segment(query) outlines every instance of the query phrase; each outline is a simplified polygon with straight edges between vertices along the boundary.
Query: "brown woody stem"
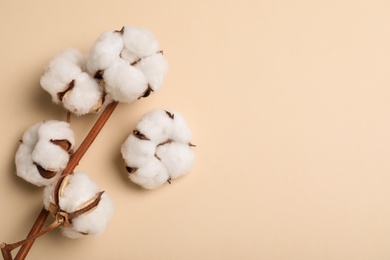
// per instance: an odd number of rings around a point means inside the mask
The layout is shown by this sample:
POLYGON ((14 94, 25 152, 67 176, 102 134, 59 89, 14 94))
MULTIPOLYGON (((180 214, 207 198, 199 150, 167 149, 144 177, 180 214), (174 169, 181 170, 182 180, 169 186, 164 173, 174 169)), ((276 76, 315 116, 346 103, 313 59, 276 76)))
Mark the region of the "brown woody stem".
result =
MULTIPOLYGON (((84 140, 76 151, 71 157, 67 166, 63 171, 62 175, 68 174, 72 174, 74 169, 78 165, 80 160, 93 142, 117 106, 118 102, 112 102, 107 106, 98 119, 84 140)), ((40 232, 50 212, 43 208, 26 239, 27 240, 40 232)), ((32 239, 25 243, 20 249, 15 258, 16 259, 24 260, 27 255, 35 240, 36 239, 32 239)), ((2 249, 3 256, 5 260, 12 259, 12 255, 10 259, 9 257, 12 254, 5 252, 5 256, 2 249)))

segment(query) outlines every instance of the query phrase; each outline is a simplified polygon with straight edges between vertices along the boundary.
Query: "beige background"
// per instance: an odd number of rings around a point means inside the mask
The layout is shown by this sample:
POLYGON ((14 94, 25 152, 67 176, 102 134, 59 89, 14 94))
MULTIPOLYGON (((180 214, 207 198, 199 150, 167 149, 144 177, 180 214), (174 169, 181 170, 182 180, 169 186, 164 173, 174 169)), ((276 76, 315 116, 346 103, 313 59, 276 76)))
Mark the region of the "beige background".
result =
MULTIPOLYGON (((98 259, 390 259, 390 87, 390 1, 358 1, 354 0, 294 1, 271 0, 213 1, 208 0, 188 1, 171 0, 165 1, 88 1, 0 0, 0 42, 1 107, 0 194, 1 202, 0 241, 14 242, 25 237, 41 208, 41 190, 15 177, 14 156, 19 140, 26 129, 36 122, 47 119, 65 119, 65 111, 51 102, 49 96, 39 86, 39 79, 45 66, 53 55, 67 47, 74 47, 86 52, 102 31, 119 29, 124 25, 136 25, 150 29, 156 36, 170 64, 170 69, 162 90, 148 98, 130 105, 121 104, 77 168, 88 173, 114 200, 116 212, 105 233, 101 236, 72 240, 62 237, 57 230, 37 240, 29 255, 29 259, 98 259), (129 182, 121 158, 119 147, 144 112, 157 108, 175 108, 185 116, 193 131, 197 160, 196 167, 189 175, 153 191, 144 191, 129 182)), ((72 119, 79 144, 98 115, 72 119)))

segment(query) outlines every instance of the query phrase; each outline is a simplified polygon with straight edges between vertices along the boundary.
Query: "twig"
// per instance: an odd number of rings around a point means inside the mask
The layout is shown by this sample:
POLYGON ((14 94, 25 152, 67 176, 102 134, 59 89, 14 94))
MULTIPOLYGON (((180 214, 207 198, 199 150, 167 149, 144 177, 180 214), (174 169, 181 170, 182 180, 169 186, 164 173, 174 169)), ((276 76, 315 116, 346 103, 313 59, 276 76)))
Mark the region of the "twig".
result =
MULTIPOLYGON (((80 160, 93 142, 117 106, 118 102, 112 102, 107 106, 98 119, 84 140, 76 151, 71 157, 67 166, 63 171, 62 175, 68 174, 72 174, 74 169, 78 165, 80 160)), ((49 212, 44 208, 43 208, 32 228, 26 239, 35 235, 40 232, 49 214, 49 212)), ((14 259, 22 260, 26 257, 35 240, 29 241, 22 246, 14 259)), ((8 260, 7 258, 3 255, 4 259, 8 260)))

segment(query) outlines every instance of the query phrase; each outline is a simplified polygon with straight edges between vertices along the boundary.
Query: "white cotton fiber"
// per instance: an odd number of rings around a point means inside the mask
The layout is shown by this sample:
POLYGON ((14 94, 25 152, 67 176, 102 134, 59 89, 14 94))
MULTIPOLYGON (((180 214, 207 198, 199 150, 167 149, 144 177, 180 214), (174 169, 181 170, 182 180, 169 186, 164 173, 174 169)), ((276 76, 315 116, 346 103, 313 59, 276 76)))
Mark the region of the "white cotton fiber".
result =
POLYGON ((72 90, 68 92, 68 94, 64 96, 62 102, 65 108, 75 114, 79 116, 92 112, 98 111, 101 106, 103 102, 103 91, 101 87, 96 80, 92 78, 89 74, 83 72, 75 77, 74 86, 72 90))
POLYGON ((179 142, 186 143, 190 143, 190 142, 192 138, 192 134, 190 129, 187 123, 182 115, 180 115, 177 111, 173 111, 170 113, 174 114, 174 121, 173 119, 174 128, 172 136, 172 140, 179 142))
POLYGON ((71 150, 74 144, 74 135, 68 123, 54 120, 49 120, 34 125, 27 130, 24 134, 15 156, 16 172, 18 176, 35 185, 40 186, 44 186, 48 185, 56 180, 60 173, 66 166, 70 157, 69 150, 71 150), (40 167, 44 170, 52 172, 53 174, 42 176, 38 168, 40 167), (68 147, 62 147, 54 143, 57 141, 61 141, 70 146, 68 147))
POLYGON ((157 147, 157 151, 156 154, 167 169, 171 178, 174 179, 187 173, 193 168, 195 157, 194 153, 190 146, 187 144, 175 142, 171 142, 157 147))
POLYGON ((121 148, 121 152, 127 167, 132 169, 129 173, 129 178, 135 183, 145 188, 150 189, 156 188, 171 179, 174 179, 189 172, 194 167, 195 156, 190 143, 191 137, 191 132, 184 119, 179 113, 160 109, 155 109, 142 116, 136 126, 136 130, 126 139, 121 148))
POLYGON ((113 32, 109 31, 109 32, 102 33, 92 46, 87 63, 87 68, 90 74, 94 75, 97 71, 106 69, 111 66, 113 62, 120 58, 120 54, 123 48, 123 42, 121 34, 118 32, 113 32))
POLYGON ((147 140, 142 140, 138 138, 131 134, 122 145, 121 152, 125 161, 127 166, 139 168, 150 158, 154 157, 156 149, 156 145, 154 142, 147 140))
POLYGON ((43 89, 45 89, 52 97, 53 102, 58 103, 61 101, 58 96, 57 93, 65 91, 69 85, 76 76, 82 72, 81 67, 82 62, 83 63, 84 59, 82 55, 78 50, 74 49, 68 49, 53 58, 50 62, 46 68, 44 74, 41 78, 40 83, 43 89))
POLYGON ((137 68, 143 72, 146 79, 149 84, 153 90, 154 91, 158 91, 161 87, 163 83, 164 78, 168 70, 168 64, 165 58, 162 54, 163 53, 155 53, 140 60, 135 66, 137 68))
POLYGON ((70 127, 70 124, 64 121, 52 120, 47 120, 49 121, 44 121, 39 128, 38 132, 39 136, 39 139, 48 140, 64 140, 64 139, 68 140, 71 144, 72 149, 75 142, 75 137, 73 131, 70 127))
POLYGON ((65 169, 69 160, 69 153, 58 146, 47 140, 40 140, 36 145, 32 153, 32 160, 37 164, 47 170, 55 172, 60 172, 65 169))
POLYGON ((125 26, 123 32, 123 39, 124 47, 126 51, 126 59, 130 64, 141 58, 149 56, 159 51, 159 46, 153 34, 149 31, 143 28, 131 26, 125 26))
POLYGON ((153 157, 148 159, 147 161, 142 167, 138 168, 136 172, 129 174, 129 178, 135 183, 147 189, 153 189, 158 187, 167 182, 169 178, 168 172, 166 168, 158 159, 153 157))
MULTIPOLYGON (((84 234, 96 235, 101 234, 105 229, 113 213, 113 203, 107 194, 103 193, 97 207, 71 220, 70 227, 61 226, 62 234, 70 238, 76 238, 86 235, 84 234)), ((84 173, 74 173, 59 194, 59 209, 67 213, 72 213, 83 208, 93 201, 94 198, 100 191, 97 185, 84 173)), ((54 203, 53 193, 54 185, 46 187, 44 194, 44 205, 47 210, 49 207, 50 203, 54 203)))
POLYGON ((137 124, 136 128, 149 139, 158 144, 163 142, 167 140, 171 137, 173 130, 173 120, 169 116, 165 110, 161 109, 155 109, 143 115, 137 124))
POLYGON ((133 67, 128 65, 124 60, 120 60, 105 70, 104 75, 104 79, 106 91, 115 100, 121 102, 129 103, 134 101, 138 99, 147 88, 147 83, 143 74, 141 71, 133 67))

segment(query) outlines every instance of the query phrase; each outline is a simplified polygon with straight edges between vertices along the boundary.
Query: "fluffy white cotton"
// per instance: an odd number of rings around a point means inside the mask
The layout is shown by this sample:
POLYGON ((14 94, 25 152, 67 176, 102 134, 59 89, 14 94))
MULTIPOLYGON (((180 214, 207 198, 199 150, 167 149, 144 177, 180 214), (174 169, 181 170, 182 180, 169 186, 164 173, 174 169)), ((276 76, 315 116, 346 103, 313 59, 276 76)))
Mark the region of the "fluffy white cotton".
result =
POLYGON ((163 83, 163 81, 168 70, 168 64, 165 58, 162 54, 163 53, 156 53, 142 59, 135 65, 134 66, 143 72, 144 75, 147 81, 153 90, 154 91, 158 91, 161 87, 163 83))
POLYGON ((52 100, 56 103, 62 103, 67 110, 79 116, 92 112, 97 112, 102 105, 103 89, 95 79, 89 74, 84 71, 86 60, 84 56, 76 49, 68 49, 54 58, 50 63, 40 81, 42 88, 46 90, 52 97, 52 100))
POLYGON ((60 173, 66 166, 70 157, 69 151, 52 142, 60 140, 70 143, 69 150, 74 146, 74 135, 68 123, 60 121, 51 120, 36 124, 29 128, 24 134, 15 156, 16 174, 25 180, 37 186, 45 186, 50 184, 56 180, 60 173), (43 170, 46 170, 54 173, 55 175, 45 178, 39 172, 38 167, 42 167, 43 170))
POLYGON ((175 142, 171 142, 163 145, 158 146, 156 153, 158 157, 167 169, 171 178, 174 179, 187 173, 193 168, 195 157, 194 152, 188 144, 181 143, 175 142))
POLYGON ((70 128, 70 124, 64 121, 52 120, 47 120, 49 121, 44 121, 40 126, 38 130, 39 139, 50 141, 51 140, 61 140, 65 139, 69 141, 72 145, 71 147, 72 149, 75 142, 75 138, 73 130, 70 128))
POLYGON ((171 111, 172 114, 174 114, 174 118, 173 123, 174 126, 172 136, 172 140, 179 142, 186 143, 190 143, 192 138, 192 134, 190 129, 188 125, 183 116, 176 111, 171 111))
POLYGON ((74 49, 68 49, 54 57, 46 68, 44 74, 41 78, 40 83, 43 89, 45 89, 52 97, 53 102, 57 103, 61 102, 57 94, 58 93, 66 90, 69 84, 74 80, 76 76, 82 72, 81 68, 84 58, 78 50, 74 49))
POLYGON ((122 145, 121 148, 121 152, 125 161, 127 166, 138 168, 145 164, 146 161, 154 156, 156 149, 156 145, 154 142, 147 140, 142 140, 138 138, 131 134, 122 145))
POLYGON ((68 92, 63 98, 62 102, 65 108, 75 114, 79 116, 92 112, 97 112, 103 104, 103 99, 104 97, 102 88, 95 79, 94 79, 87 73, 83 72, 75 77, 74 86, 72 90, 68 92))
MULTIPOLYGON (((113 203, 107 194, 103 193, 100 202, 96 208, 76 218, 72 219, 71 225, 67 227, 61 226, 62 234, 70 238, 76 238, 86 235, 84 234, 96 235, 101 234, 105 229, 113 213, 113 203)), ((84 173, 74 173, 66 184, 59 196, 59 204, 60 210, 69 213, 71 213, 87 206, 100 191, 97 185, 84 173)), ((50 203, 54 203, 53 192, 54 185, 49 185, 44 192, 44 205, 47 210, 49 207, 50 203)))
POLYGON ((149 139, 158 144, 163 142, 167 140, 171 137, 174 127, 173 126, 173 121, 164 109, 156 109, 147 113, 141 117, 137 124, 136 128, 149 139))
POLYGON ((129 174, 129 178, 135 183, 147 189, 153 189, 158 187, 167 182, 169 178, 169 174, 166 168, 158 159, 153 157, 148 159, 147 161, 142 167, 138 168, 136 172, 129 174))
POLYGON ((155 109, 142 116, 136 126, 136 130, 126 139, 121 148, 121 152, 124 159, 129 172, 129 178, 134 182, 145 188, 150 189, 156 188, 171 179, 174 179, 187 173, 193 168, 195 159, 194 153, 190 144, 191 132, 184 119, 179 113, 160 109, 155 109))
POLYGON ((147 82, 142 72, 133 66, 129 66, 129 64, 123 60, 118 60, 117 62, 105 70, 104 75, 103 75, 105 84, 106 92, 115 100, 121 102, 129 103, 134 101, 138 99, 143 93, 147 88, 147 82))
POLYGON ((159 45, 154 36, 151 32, 143 28, 131 26, 126 26, 123 30, 123 34, 124 52, 122 53, 122 57, 125 56, 125 58, 130 64, 136 61, 141 58, 149 56, 159 51, 159 45))
POLYGON ((100 35, 91 48, 87 63, 87 68, 90 74, 95 75, 96 72, 100 70, 105 70, 119 59, 120 59, 120 54, 123 48, 123 42, 121 33, 117 32, 113 32, 109 31, 110 32, 105 32, 100 35))

